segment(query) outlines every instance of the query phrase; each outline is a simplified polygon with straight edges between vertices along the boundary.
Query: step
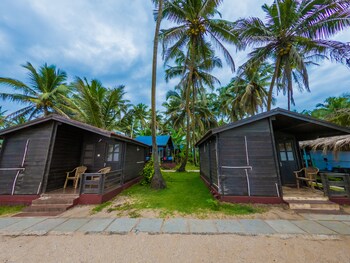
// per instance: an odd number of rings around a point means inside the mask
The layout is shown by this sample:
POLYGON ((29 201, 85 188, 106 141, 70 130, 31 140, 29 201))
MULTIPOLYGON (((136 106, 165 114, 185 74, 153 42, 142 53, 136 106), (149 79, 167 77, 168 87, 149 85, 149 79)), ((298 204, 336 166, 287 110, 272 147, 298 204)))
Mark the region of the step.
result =
POLYGON ((58 194, 46 193, 47 194, 42 194, 41 197, 48 198, 46 197, 55 198, 78 198, 79 196, 79 194, 61 194, 63 193, 58 194))
POLYGON ((23 212, 16 214, 11 217, 41 217, 39 216, 45 217, 56 216, 62 213, 63 212, 23 212))
POLYGON ((326 196, 312 196, 308 197, 294 196, 283 196, 283 200, 288 202, 289 201, 329 201, 329 198, 326 196))
POLYGON ((340 206, 337 204, 329 201, 309 200, 308 201, 302 200, 292 200, 287 202, 289 205, 290 209, 297 210, 340 210, 340 206))
POLYGON ((74 197, 67 197, 61 198, 55 197, 49 196, 51 197, 41 197, 32 201, 32 204, 73 204, 75 199, 78 199, 74 197))
POLYGON ((313 210, 303 209, 301 210, 292 210, 295 212, 299 214, 311 214, 334 215, 348 215, 347 213, 340 209, 341 210, 313 210))
POLYGON ((73 207, 73 204, 32 204, 32 205, 23 209, 23 212, 63 212, 67 210, 72 207, 73 207))

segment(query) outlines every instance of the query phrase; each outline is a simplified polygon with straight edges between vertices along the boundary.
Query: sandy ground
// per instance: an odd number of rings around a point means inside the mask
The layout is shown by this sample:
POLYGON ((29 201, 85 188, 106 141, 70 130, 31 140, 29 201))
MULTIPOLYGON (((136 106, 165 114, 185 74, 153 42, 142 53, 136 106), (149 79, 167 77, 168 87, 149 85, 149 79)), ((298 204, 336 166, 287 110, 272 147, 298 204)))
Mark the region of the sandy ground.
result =
POLYGON ((27 262, 106 262, 216 262, 289 262, 293 263, 300 262, 336 262, 350 262, 350 237, 338 239, 325 238, 287 237, 275 237, 224 235, 167 235, 129 234, 124 236, 118 235, 76 235, 70 236, 44 236, 0 237, 0 262, 27 262))
MULTIPOLYGON (((293 220, 304 219, 303 217, 288 208, 288 205, 254 205, 262 208, 266 212, 247 215, 225 215, 214 210, 213 213, 206 213, 202 215, 189 215, 177 214, 167 215, 166 218, 172 217, 173 218, 179 217, 183 218, 216 219, 273 219, 278 219, 293 220)), ((116 211, 108 212, 106 207, 103 211, 94 214, 90 213, 95 206, 91 205, 85 205, 83 206, 76 206, 69 210, 61 214, 60 217, 72 217, 70 218, 84 217, 93 218, 98 217, 109 218, 124 217, 128 217, 128 216, 132 210, 122 211, 116 211)), ((160 210, 151 209, 153 210, 147 210, 137 211, 139 217, 146 218, 156 218, 163 217, 160 210)), ((123 196, 117 196, 113 201, 112 207, 117 205, 121 205, 127 202, 132 202, 123 196)))

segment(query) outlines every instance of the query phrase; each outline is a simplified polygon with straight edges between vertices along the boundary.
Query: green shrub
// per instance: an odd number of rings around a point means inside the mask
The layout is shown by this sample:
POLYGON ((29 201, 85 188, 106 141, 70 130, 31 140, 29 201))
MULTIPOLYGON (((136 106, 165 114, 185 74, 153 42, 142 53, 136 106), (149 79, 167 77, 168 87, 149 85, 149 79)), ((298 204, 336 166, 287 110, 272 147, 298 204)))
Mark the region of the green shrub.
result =
POLYGON ((148 185, 150 184, 154 174, 154 165, 153 160, 151 160, 147 162, 143 170, 140 175, 144 177, 143 178, 141 182, 141 185, 148 185))

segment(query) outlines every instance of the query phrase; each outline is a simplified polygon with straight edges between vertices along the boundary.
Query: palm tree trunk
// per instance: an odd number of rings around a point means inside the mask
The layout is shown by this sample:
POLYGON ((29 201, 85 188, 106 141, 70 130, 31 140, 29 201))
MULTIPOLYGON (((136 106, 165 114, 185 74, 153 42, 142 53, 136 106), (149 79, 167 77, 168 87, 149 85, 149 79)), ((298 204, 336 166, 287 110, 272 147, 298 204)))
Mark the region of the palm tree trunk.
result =
POLYGON ((288 85, 287 83, 288 101, 288 111, 292 110, 291 109, 292 87, 292 74, 290 64, 288 59, 286 65, 286 67, 285 71, 286 70, 288 85))
POLYGON ((190 47, 190 54, 191 54, 190 58, 189 77, 189 83, 187 83, 186 90, 186 97, 185 99, 187 120, 186 127, 186 141, 185 152, 185 156, 179 168, 178 169, 179 172, 184 172, 188 159, 190 147, 191 138, 190 134, 191 128, 191 119, 190 100, 190 96, 191 86, 193 85, 192 81, 194 66, 195 48, 194 50, 195 43, 191 43, 193 44, 190 47))
POLYGON ((158 15, 155 32, 154 39, 153 57, 152 72, 152 96, 151 100, 152 119, 151 123, 152 135, 152 153, 154 164, 154 175, 151 182, 151 187, 154 189, 162 189, 166 188, 166 184, 161 172, 159 163, 158 150, 156 139, 156 132, 157 134, 156 127, 156 81, 157 59, 158 47, 159 37, 159 33, 162 16, 163 6, 163 0, 159 0, 158 5, 158 15))
POLYGON ((44 116, 48 116, 50 113, 48 110, 47 106, 44 106, 43 111, 44 109, 44 116))
POLYGON ((270 88, 268 94, 267 107, 267 111, 270 111, 272 106, 273 89, 278 75, 281 59, 280 55, 279 57, 278 55, 276 63, 275 68, 274 74, 272 78, 270 88))

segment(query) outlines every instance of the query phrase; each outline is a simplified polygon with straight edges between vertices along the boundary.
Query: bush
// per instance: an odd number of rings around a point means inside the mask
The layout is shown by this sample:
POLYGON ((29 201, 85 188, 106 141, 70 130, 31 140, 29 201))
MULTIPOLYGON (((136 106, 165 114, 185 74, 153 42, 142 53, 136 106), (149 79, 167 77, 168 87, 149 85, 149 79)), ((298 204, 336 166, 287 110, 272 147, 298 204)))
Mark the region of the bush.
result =
POLYGON ((153 160, 151 160, 147 162, 143 170, 140 175, 144 177, 143 178, 141 182, 141 185, 148 185, 150 184, 152 179, 154 175, 154 165, 153 160))

